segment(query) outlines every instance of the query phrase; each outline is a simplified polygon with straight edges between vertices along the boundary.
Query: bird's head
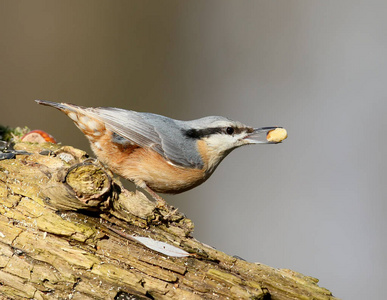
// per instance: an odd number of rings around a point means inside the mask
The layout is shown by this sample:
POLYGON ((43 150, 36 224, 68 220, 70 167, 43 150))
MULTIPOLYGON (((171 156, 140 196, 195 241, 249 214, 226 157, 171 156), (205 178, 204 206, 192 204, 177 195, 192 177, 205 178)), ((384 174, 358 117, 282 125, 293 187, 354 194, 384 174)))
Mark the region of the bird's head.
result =
POLYGON ((225 157, 234 149, 244 145, 263 143, 278 143, 287 137, 286 130, 280 127, 271 127, 253 128, 245 125, 237 121, 230 120, 230 119, 218 116, 212 116, 190 121, 190 128, 185 133, 187 137, 193 138, 197 140, 198 149, 202 157, 207 163, 210 172, 212 172, 221 161, 225 157))

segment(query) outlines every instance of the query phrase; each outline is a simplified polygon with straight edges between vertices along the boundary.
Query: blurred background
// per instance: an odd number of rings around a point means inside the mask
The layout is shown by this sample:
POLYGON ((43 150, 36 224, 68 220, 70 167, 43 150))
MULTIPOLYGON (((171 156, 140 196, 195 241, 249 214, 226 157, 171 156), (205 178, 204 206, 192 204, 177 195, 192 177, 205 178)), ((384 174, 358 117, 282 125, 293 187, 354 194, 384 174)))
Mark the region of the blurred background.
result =
POLYGON ((386 231, 386 142, 385 138, 387 97, 387 2, 382 0, 267 1, 141 1, 38 1, 0 0, 0 124, 46 130, 61 142, 90 151, 87 141, 70 119, 56 110, 35 104, 34 99, 64 101, 86 106, 111 106, 166 115, 178 119, 193 119, 208 115, 223 115, 255 127, 278 125, 288 128, 289 138, 279 145, 258 145, 239 149, 230 154, 206 183, 191 191, 165 198, 195 222, 195 238, 229 254, 280 268, 288 268, 320 279, 320 285, 331 290, 335 296, 346 299, 381 299, 385 297, 387 236, 386 231))

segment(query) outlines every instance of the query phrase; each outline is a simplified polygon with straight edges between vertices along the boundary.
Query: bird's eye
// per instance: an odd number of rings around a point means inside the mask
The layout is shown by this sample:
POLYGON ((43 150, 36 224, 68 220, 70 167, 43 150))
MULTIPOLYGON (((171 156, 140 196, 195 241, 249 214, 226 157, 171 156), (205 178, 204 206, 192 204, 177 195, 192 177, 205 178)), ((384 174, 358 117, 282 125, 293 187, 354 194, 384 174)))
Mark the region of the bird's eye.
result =
POLYGON ((234 128, 232 127, 227 127, 226 129, 226 133, 230 135, 232 135, 234 132, 234 128))

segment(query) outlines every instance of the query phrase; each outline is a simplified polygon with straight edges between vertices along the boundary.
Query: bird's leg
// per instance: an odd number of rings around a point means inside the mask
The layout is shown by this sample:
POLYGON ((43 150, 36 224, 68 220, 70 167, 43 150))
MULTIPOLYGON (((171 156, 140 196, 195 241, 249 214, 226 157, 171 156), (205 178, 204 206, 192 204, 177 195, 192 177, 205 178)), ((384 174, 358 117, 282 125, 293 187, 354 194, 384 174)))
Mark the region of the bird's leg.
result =
POLYGON ((165 200, 150 188, 146 185, 142 188, 145 190, 150 194, 157 203, 157 207, 159 208, 163 208, 167 207, 167 204, 165 200))
POLYGON ((149 187, 147 185, 144 181, 140 180, 139 180, 134 181, 134 182, 136 186, 141 188, 144 189, 147 193, 151 195, 153 199, 157 202, 157 207, 159 208, 163 208, 167 207, 167 205, 166 201, 155 192, 149 187))
POLYGON ((166 215, 164 215, 164 219, 168 220, 169 219, 173 216, 175 216, 178 210, 177 208, 172 211, 170 211, 170 208, 165 200, 155 192, 149 187, 147 186, 145 182, 141 181, 136 181, 135 184, 146 191, 146 192, 152 196, 152 197, 157 203, 156 207, 160 209, 161 208, 163 208, 170 212, 166 215))
POLYGON ((156 200, 157 204, 156 208, 167 208, 169 212, 168 214, 164 216, 165 220, 169 220, 170 218, 171 217, 175 215, 178 210, 177 208, 171 211, 169 209, 166 201, 150 188, 147 186, 146 185, 144 189, 156 200))

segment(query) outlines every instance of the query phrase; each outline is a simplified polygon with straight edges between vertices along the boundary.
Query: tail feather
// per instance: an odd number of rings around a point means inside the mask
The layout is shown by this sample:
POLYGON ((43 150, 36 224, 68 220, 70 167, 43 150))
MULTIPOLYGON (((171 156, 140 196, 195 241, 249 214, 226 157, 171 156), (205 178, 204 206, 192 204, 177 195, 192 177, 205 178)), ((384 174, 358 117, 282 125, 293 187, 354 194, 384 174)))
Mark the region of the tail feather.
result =
POLYGON ((96 119, 92 112, 90 108, 86 108, 84 107, 66 103, 59 103, 43 100, 34 100, 39 104, 53 107, 65 113, 68 117, 72 119, 75 124, 86 136, 92 143, 105 132, 105 125, 103 121, 96 119))
POLYGON ((74 112, 78 110, 84 108, 81 106, 79 106, 67 103, 59 103, 50 101, 42 100, 35 100, 35 102, 41 105, 53 107, 66 113, 70 112, 74 112))
POLYGON ((56 108, 60 110, 64 110, 67 109, 68 106, 64 104, 60 103, 53 102, 44 100, 35 100, 38 104, 42 105, 49 106, 56 108))

